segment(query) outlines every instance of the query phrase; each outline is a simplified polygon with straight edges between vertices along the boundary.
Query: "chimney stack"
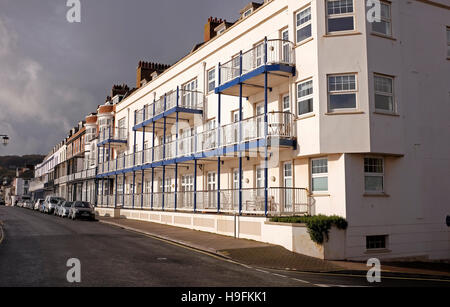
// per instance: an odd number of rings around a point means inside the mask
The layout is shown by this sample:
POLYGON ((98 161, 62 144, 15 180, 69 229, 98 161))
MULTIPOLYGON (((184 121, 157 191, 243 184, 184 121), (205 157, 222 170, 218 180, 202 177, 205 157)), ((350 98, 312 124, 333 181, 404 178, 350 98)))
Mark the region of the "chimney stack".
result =
POLYGON ((216 36, 215 28, 224 22, 224 20, 216 18, 210 17, 205 25, 204 30, 204 42, 207 42, 216 36))
POLYGON ((143 84, 152 80, 152 74, 156 71, 158 75, 159 74, 163 72, 171 66, 169 65, 140 61, 139 62, 137 69, 137 79, 136 88, 140 88, 143 84))
POLYGON ((111 92, 111 97, 114 97, 118 95, 125 95, 130 90, 128 86, 125 83, 121 85, 113 85, 111 92))

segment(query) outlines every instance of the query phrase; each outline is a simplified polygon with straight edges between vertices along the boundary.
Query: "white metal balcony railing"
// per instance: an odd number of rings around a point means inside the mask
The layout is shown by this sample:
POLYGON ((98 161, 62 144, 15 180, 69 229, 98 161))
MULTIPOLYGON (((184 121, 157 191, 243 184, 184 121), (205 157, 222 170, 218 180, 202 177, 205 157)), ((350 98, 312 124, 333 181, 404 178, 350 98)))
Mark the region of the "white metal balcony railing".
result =
POLYGON ((294 49, 294 43, 286 40, 274 39, 276 40, 268 40, 260 44, 225 63, 220 66, 220 81, 219 86, 220 86, 238 77, 254 70, 264 65, 280 64, 293 65, 295 64, 294 49), (242 73, 241 70, 241 65, 242 67, 242 73))
MULTIPOLYGON (((260 115, 246 119, 242 121, 226 125, 219 128, 208 130, 204 126, 205 131, 161 145, 141 151, 123 156, 111 161, 99 164, 99 173, 104 173, 121 170, 148 164, 201 153, 233 145, 264 139, 265 133, 264 115, 260 115), (220 137, 220 147, 218 144, 218 136, 217 131, 221 130, 220 137), (242 141, 240 142, 240 134, 242 132, 242 141)), ((279 138, 294 139, 293 114, 285 112, 272 112, 267 114, 268 118, 267 128, 269 137, 274 138, 279 138)))
MULTIPOLYGON (((217 189, 210 191, 184 191, 176 192, 157 192, 153 193, 117 195, 117 207, 128 209, 147 209, 175 211, 175 196, 177 196, 177 205, 176 210, 183 211, 194 211, 194 206, 198 212, 218 212, 218 203, 217 201, 218 193, 217 189), (164 200, 164 209, 163 206, 163 198, 164 200)), ((268 189, 268 215, 289 215, 300 214, 307 215, 311 214, 311 205, 309 193, 307 189, 299 188, 290 188, 277 187, 268 189)), ((263 188, 242 189, 241 207, 239 206, 239 190, 220 190, 220 212, 225 213, 238 213, 240 208, 244 214, 250 214, 261 215, 265 214, 265 197, 263 188)), ((98 195, 98 206, 103 207, 115 207, 116 195, 98 195)))
POLYGON ((126 128, 117 128, 117 127, 113 129, 112 128, 106 129, 102 129, 99 134, 99 142, 103 142, 108 140, 117 141, 127 141, 128 137, 128 133, 126 128))
POLYGON ((149 119, 157 116, 168 110, 175 108, 177 105, 177 96, 178 94, 178 107, 194 110, 203 110, 204 100, 204 94, 199 91, 193 91, 182 89, 180 89, 177 94, 177 91, 173 91, 160 98, 160 99, 151 104, 147 105, 142 109, 135 112, 135 125, 138 125, 149 119))

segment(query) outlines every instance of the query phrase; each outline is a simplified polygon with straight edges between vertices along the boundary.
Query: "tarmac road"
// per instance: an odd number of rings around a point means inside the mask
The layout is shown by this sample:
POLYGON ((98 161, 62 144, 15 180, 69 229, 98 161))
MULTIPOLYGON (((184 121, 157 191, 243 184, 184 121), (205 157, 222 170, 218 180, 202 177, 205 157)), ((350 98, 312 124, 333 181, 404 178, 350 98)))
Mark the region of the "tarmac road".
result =
MULTIPOLYGON (((106 286, 147 287, 316 287, 326 287, 371 286, 363 276, 341 276, 278 271, 248 267, 201 252, 97 222, 75 221, 60 218, 21 208, 0 206, 0 219, 3 223, 5 237, 0 246, 0 287, 42 286, 46 287, 63 286, 101 287, 106 286), (71 257, 81 261, 81 283, 74 284, 67 282, 66 275, 70 268, 66 264, 71 257)), ((377 286, 450 286, 449 281, 405 279, 394 278, 385 280, 377 286)))

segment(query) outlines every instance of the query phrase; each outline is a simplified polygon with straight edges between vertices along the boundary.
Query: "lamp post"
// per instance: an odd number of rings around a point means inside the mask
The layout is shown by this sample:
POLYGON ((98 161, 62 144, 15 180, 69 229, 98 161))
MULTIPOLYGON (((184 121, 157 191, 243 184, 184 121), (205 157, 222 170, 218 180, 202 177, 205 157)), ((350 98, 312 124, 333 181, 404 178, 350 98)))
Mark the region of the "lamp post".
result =
POLYGON ((8 145, 9 141, 9 137, 6 135, 0 135, 1 140, 3 145, 6 146, 8 145))

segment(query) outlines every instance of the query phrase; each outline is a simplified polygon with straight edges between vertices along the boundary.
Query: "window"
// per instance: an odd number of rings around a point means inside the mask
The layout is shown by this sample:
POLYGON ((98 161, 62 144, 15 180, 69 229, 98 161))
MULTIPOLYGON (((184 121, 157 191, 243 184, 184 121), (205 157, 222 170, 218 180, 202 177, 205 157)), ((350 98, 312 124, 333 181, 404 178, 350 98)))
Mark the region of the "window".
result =
POLYGON ((285 63, 289 64, 291 63, 293 59, 290 58, 292 58, 291 45, 289 39, 289 33, 288 29, 286 29, 281 32, 282 46, 282 59, 285 63))
POLYGON ((255 68, 256 68, 264 64, 264 43, 260 43, 256 45, 255 45, 254 49, 255 55, 255 68))
POLYGON ((311 183, 313 192, 319 192, 323 193, 328 191, 328 159, 326 158, 322 158, 318 159, 313 159, 311 162, 311 173, 312 181, 311 183))
POLYGON ((232 78, 236 78, 236 77, 240 76, 240 64, 241 60, 240 59, 240 55, 237 55, 232 58, 232 69, 231 67, 232 73, 232 78))
POLYGON ((376 236, 367 236, 366 239, 366 248, 367 250, 380 249, 386 249, 387 247, 387 235, 378 235, 376 236))
POLYGON ((373 22, 372 25, 372 31, 380 34, 388 36, 392 36, 391 21, 391 7, 390 3, 385 2, 381 2, 381 18, 380 22, 373 22))
POLYGON ((394 100, 393 87, 393 83, 394 79, 391 77, 376 75, 374 76, 375 88, 375 109, 378 110, 391 112, 395 112, 394 100))
POLYGON ((328 78, 329 105, 329 110, 331 111, 341 109, 356 109, 356 75, 329 75, 328 78))
POLYGON ((327 0, 327 29, 328 33, 344 31, 350 31, 354 30, 354 13, 353 0, 327 0))
POLYGON ((298 109, 298 115, 300 115, 308 113, 313 112, 313 82, 314 81, 310 80, 309 81, 303 82, 297 85, 298 109))
POLYGON ((364 161, 365 185, 365 192, 370 193, 384 193, 384 160, 381 158, 365 158, 364 161))
POLYGON ((293 170, 292 163, 288 162, 284 163, 283 170, 283 177, 284 197, 284 208, 287 209, 292 208, 293 200, 292 193, 293 189, 293 170))
POLYGON ((208 92, 210 92, 214 91, 215 87, 215 68, 208 70, 208 92))
POLYGON ((447 27, 447 58, 450 59, 450 27, 447 27))
POLYGON ((283 112, 285 112, 290 113, 291 111, 290 95, 288 94, 284 95, 283 94, 282 101, 282 108, 283 112))
POLYGON ((311 7, 309 7, 301 11, 296 14, 296 42, 298 43, 310 37, 311 37, 312 22, 311 21, 311 7))
POLYGON ((123 118, 119 120, 118 124, 119 132, 118 130, 118 135, 119 139, 126 139, 126 118, 123 118))
POLYGON ((182 103, 183 107, 192 108, 198 107, 197 106, 197 79, 195 79, 183 85, 182 98, 182 103))
POLYGON ((243 13, 243 16, 244 18, 247 17, 252 14, 253 10, 251 9, 249 9, 243 13))

